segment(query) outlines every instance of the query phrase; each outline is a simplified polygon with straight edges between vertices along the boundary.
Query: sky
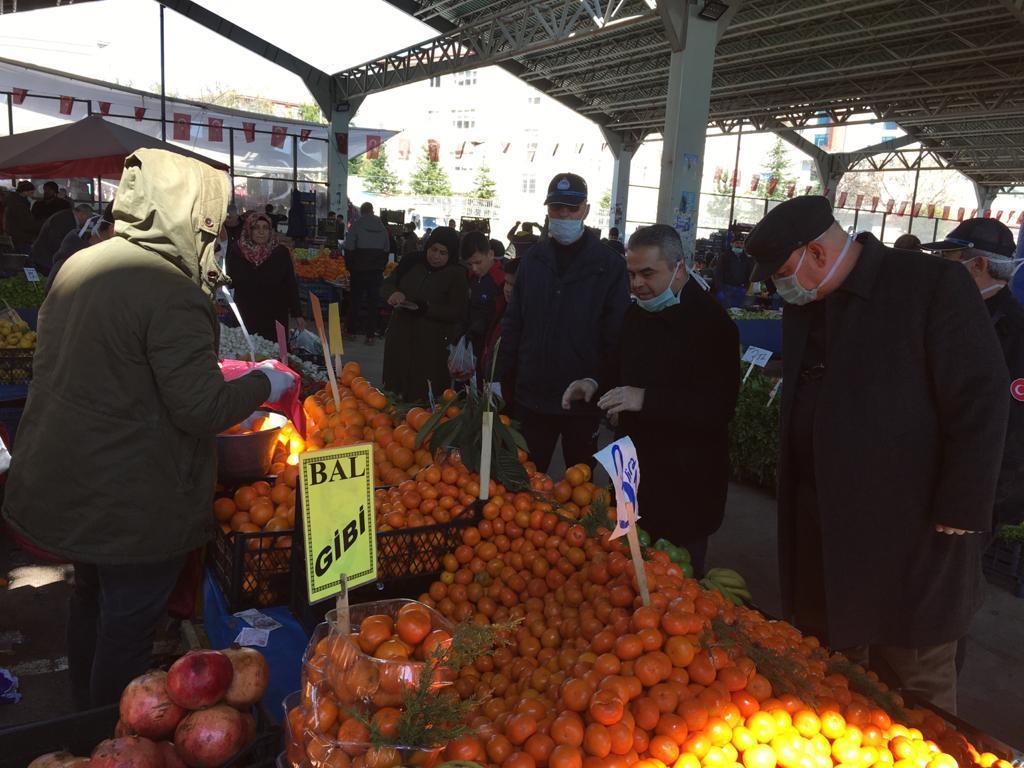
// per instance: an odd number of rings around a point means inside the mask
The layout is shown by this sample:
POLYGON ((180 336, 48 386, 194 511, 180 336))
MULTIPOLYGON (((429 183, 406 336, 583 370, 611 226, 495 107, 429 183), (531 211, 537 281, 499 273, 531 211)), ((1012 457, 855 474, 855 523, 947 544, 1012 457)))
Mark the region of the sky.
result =
MULTIPOLYGON (((159 39, 159 4, 153 0, 101 0, 68 6, 0 16, 0 56, 150 91, 160 80, 159 39)), ((200 0, 201 5, 330 74, 436 36, 435 30, 379 0, 200 0)), ((313 100, 298 77, 168 9, 165 13, 166 70, 168 92, 191 97, 228 88, 281 101, 304 102, 313 100)))

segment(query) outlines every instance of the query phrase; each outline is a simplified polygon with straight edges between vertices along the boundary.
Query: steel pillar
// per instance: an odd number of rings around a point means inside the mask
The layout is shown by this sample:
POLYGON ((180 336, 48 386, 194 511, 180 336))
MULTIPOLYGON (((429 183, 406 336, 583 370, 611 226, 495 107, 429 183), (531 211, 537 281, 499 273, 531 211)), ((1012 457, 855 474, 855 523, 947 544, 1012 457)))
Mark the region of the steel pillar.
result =
POLYGON ((625 229, 627 218, 631 163, 641 141, 630 138, 624 138, 622 135, 606 129, 601 129, 614 158, 613 175, 611 190, 610 219, 610 227, 618 227, 621 238, 625 241, 625 229))
POLYGON ((991 211, 998 193, 998 188, 993 186, 988 186, 973 182, 978 206, 978 210, 977 215, 979 218, 985 216, 985 210, 991 211))
POLYGON ((822 195, 826 197, 834 205, 836 197, 836 191, 848 167, 846 156, 824 153, 814 158, 815 164, 822 188, 822 195))
POLYGON ((348 152, 349 128, 351 121, 362 102, 362 99, 338 103, 330 112, 330 124, 328 160, 329 209, 334 210, 348 222, 348 152))

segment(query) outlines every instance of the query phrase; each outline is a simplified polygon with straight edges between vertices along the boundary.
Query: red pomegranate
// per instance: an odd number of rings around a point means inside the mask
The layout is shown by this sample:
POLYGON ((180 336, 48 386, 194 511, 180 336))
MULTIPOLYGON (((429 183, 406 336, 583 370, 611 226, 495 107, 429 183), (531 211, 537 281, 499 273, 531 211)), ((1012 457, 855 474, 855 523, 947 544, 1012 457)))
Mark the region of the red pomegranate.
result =
POLYGON ((241 714, 235 709, 227 705, 218 705, 208 709, 197 711, 188 715, 177 727, 174 740, 177 753, 190 768, 218 768, 245 745, 246 729, 241 714))
POLYGON ((155 743, 148 739, 136 736, 128 736, 105 740, 99 744, 93 752, 89 764, 90 768, 163 768, 164 764, 163 758, 155 743))
POLYGON ((166 681, 166 686, 170 699, 177 705, 186 709, 194 710, 210 706, 221 700, 231 684, 233 673, 233 667, 227 656, 220 651, 202 650, 194 650, 179 659, 168 670, 166 681))
POLYGON ((241 713, 243 725, 243 734, 244 732, 243 745, 249 745, 254 741, 257 735, 258 729, 256 718, 250 713, 241 713))
POLYGON ((184 709, 173 702, 168 695, 166 684, 168 674, 162 671, 150 671, 130 682, 122 694, 120 701, 120 714, 122 726, 139 735, 154 740, 167 739, 172 735, 179 722, 187 713, 184 709))
POLYGON ((187 768, 186 764, 178 754, 174 744, 169 741, 161 741, 157 745, 164 760, 164 768, 187 768))
POLYGON ((262 699, 269 682, 269 668, 265 657, 258 651, 252 648, 233 648, 222 651, 230 659, 233 669, 233 678, 224 698, 226 703, 243 710, 247 709, 262 699))

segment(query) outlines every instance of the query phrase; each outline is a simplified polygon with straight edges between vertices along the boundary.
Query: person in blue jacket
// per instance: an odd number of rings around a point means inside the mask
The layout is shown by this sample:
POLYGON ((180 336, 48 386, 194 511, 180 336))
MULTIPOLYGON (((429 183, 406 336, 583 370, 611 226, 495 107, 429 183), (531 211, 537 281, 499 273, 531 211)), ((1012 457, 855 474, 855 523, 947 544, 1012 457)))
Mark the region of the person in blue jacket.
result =
POLYGON ((547 471, 559 437, 566 466, 584 462, 593 467, 600 413, 595 402, 574 402, 568 411, 562 409, 562 395, 569 384, 577 379, 598 377, 604 362, 617 343, 629 300, 629 279, 623 258, 599 241, 598 234, 583 224, 590 210, 586 180, 573 173, 560 173, 551 180, 545 201, 549 220, 547 232, 521 261, 512 297, 504 317, 495 378, 498 383, 514 372, 517 381, 515 409, 530 455, 541 472, 547 471))

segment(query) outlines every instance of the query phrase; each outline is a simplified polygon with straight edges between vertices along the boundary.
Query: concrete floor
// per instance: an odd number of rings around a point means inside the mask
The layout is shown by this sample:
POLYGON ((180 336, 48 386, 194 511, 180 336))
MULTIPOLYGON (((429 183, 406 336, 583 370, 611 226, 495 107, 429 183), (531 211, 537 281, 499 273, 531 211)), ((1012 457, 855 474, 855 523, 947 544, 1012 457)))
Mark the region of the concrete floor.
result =
MULTIPOLYGON (((71 711, 63 639, 70 575, 68 567, 39 565, 9 546, 0 533, 0 573, 11 581, 9 589, 0 592, 0 666, 19 671, 23 701, 14 705, 0 705, 0 727, 57 717, 71 711)), ((989 585, 986 604, 976 617, 968 641, 967 662, 960 679, 959 712, 961 718, 1010 745, 1024 749, 1024 602, 999 586, 989 585)), ((776 557, 775 500, 758 490, 733 484, 730 489, 724 527, 710 540, 709 565, 734 568, 746 577, 758 605, 777 616, 780 610, 776 557)), ((358 360, 367 379, 380 384, 383 353, 383 342, 370 347, 359 341, 346 343, 346 360, 358 360)), ((564 467, 552 466, 552 473, 559 474, 564 467)), ((164 638, 164 645, 173 644, 171 638, 164 638)))

